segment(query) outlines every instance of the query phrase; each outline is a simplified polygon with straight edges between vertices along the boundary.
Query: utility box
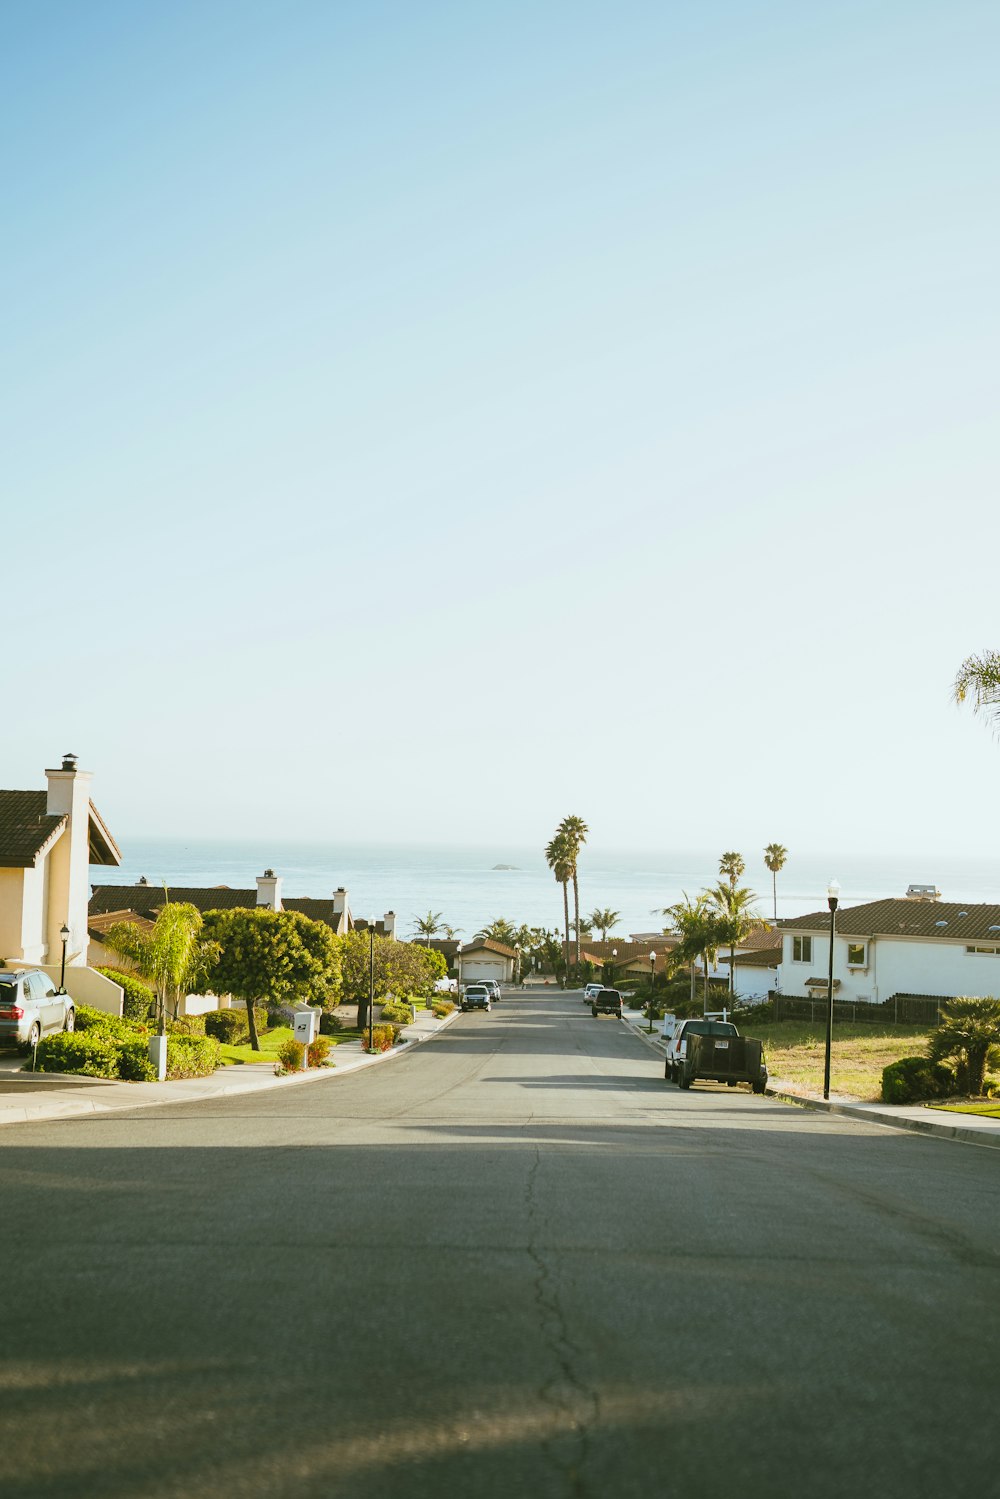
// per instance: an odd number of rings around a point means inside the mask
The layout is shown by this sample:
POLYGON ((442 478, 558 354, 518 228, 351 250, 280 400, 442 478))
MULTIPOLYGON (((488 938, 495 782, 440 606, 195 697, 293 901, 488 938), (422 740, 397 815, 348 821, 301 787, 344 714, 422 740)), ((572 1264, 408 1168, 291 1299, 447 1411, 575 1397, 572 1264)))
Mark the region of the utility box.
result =
POLYGON ((320 1018, 320 1012, 306 1005, 297 1005, 293 1012, 293 1019, 294 1039, 308 1047, 319 1036, 320 1018))

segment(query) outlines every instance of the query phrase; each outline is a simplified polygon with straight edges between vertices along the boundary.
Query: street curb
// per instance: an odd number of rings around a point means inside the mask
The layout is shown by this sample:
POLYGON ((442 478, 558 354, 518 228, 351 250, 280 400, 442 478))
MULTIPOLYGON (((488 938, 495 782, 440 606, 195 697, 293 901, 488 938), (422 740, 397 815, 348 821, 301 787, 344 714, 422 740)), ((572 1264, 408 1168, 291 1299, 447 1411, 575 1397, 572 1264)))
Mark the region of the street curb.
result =
MULTIPOLYGON (((461 1011, 457 1009, 433 1031, 421 1036, 408 1037, 406 1044, 375 1055, 365 1055, 363 1060, 351 1066, 338 1070, 335 1062, 331 1067, 310 1069, 301 1073, 280 1076, 272 1074, 270 1080, 241 1083, 237 1078, 227 1086, 209 1087, 187 1099, 177 1096, 125 1099, 119 1102, 100 1103, 95 1099, 68 1099, 61 1103, 55 1102, 35 1111, 25 1106, 0 1107, 0 1128, 7 1125, 65 1120, 85 1116, 178 1104, 207 1102, 242 1094, 253 1093, 338 1077, 342 1078, 375 1065, 409 1054, 412 1049, 435 1038, 455 1020, 461 1011)), ((267 1064, 251 1064, 264 1068, 267 1064)))
POLYGON ((1000 1131, 974 1130, 958 1125, 951 1125, 932 1119, 924 1120, 897 1116, 878 1110, 867 1109, 863 1106, 836 1102, 768 1089, 766 1095, 784 1103, 810 1110, 834 1114, 854 1120, 936 1137, 943 1140, 1000 1149, 1000 1131))
MULTIPOLYGON (((983 1146, 1000 1149, 1000 1130, 974 1129, 929 1118, 925 1120, 899 1116, 863 1105, 830 1101, 767 1087, 764 1095, 790 1105, 901 1130, 932 1136, 946 1141, 983 1146)), ((662 1043, 640 1026, 623 1016, 623 1023, 659 1055, 665 1056, 666 1050, 662 1043)))

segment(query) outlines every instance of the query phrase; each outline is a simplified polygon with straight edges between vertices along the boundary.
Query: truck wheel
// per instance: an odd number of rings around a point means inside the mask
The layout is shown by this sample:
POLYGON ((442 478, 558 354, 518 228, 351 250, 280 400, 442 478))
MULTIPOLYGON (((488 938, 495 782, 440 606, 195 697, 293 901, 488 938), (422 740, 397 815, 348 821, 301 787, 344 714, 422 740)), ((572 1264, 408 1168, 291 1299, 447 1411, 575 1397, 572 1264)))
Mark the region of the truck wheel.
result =
POLYGON ((671 1065, 669 1061, 665 1061, 664 1077, 667 1081, 671 1080, 671 1065))
POLYGON ((599 1013, 595 1004, 592 1008, 592 1015, 595 1019, 599 1013))
POLYGON ((761 1095, 765 1093, 767 1081, 766 1076, 752 1083, 752 1090, 754 1094, 761 1095))
POLYGON ((686 1065, 681 1068, 678 1080, 678 1086, 684 1090, 690 1089, 693 1079, 692 1073, 686 1065))

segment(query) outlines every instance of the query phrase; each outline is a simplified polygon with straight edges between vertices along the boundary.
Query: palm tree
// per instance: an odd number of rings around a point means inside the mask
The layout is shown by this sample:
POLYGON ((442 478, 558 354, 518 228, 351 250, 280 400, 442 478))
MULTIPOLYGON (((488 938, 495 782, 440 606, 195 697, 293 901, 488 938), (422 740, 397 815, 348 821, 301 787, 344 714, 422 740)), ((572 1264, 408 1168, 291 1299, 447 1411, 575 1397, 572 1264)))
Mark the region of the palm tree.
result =
POLYGON ((944 1004, 941 1023, 929 1038, 928 1053, 933 1061, 954 1057, 958 1059, 958 1086, 970 1096, 980 1096, 983 1090, 985 1069, 991 1051, 1000 1041, 1000 999, 957 997, 944 1004))
POLYGON ((571 847, 563 835, 557 833, 545 848, 545 858, 557 882, 561 884, 563 892, 566 964, 569 965, 570 944, 569 921, 568 886, 569 881, 572 876, 573 866, 571 847))
POLYGON ((457 928, 448 924, 444 924, 441 929, 444 935, 447 940, 454 940, 460 935, 463 929, 457 928))
POLYGON ((565 838, 570 853, 571 865, 571 874, 574 896, 574 924, 576 936, 575 953, 575 962, 578 973, 580 964, 580 919, 577 863, 579 855, 589 831, 587 824, 580 817, 571 815, 564 818, 557 829, 557 835, 565 838))
POLYGON ((415 918, 415 930, 418 935, 427 938, 433 938, 441 929, 441 912, 435 913, 429 910, 425 916, 415 918))
POLYGON ((745 862, 741 854, 737 852, 726 852, 721 857, 719 863, 719 873, 727 879, 731 888, 735 888, 739 879, 745 872, 745 862))
POLYGON ((518 930, 507 918, 498 918, 478 931, 475 937, 493 940, 513 948, 518 945, 518 930))
POLYGON ((735 999, 735 977, 736 959, 735 950, 759 924, 761 919, 754 903, 757 898, 756 893, 747 888, 721 882, 706 892, 709 905, 716 917, 720 941, 730 947, 730 969, 729 980, 730 1000, 735 999))
POLYGON ((599 932, 602 940, 606 940, 609 933, 620 919, 621 913, 607 908, 602 909, 596 909, 590 914, 589 921, 590 925, 599 932))
POLYGON ((961 704, 971 695, 975 713, 985 712, 988 718, 1000 721, 1000 652, 986 651, 979 655, 970 655, 960 666, 953 685, 953 695, 956 703, 961 704))
POLYGON ((203 980, 218 949, 216 945, 201 943, 198 938, 203 925, 201 914, 192 904, 168 901, 158 912, 150 930, 131 922, 120 922, 111 927, 103 939, 106 946, 127 960, 138 974, 153 986, 156 997, 156 1017, 162 1033, 169 1002, 177 1009, 182 994, 187 992, 196 975, 203 980))
POLYGON ((709 972, 715 961, 719 940, 719 922, 711 908, 707 894, 703 892, 693 900, 683 891, 683 900, 662 911, 662 915, 670 919, 673 924, 672 929, 680 934, 680 942, 671 950, 670 960, 676 966, 688 962, 690 970, 692 1004, 695 998, 696 975, 695 960, 702 957, 704 970, 704 998, 703 1009, 707 1011, 709 992, 709 972))
POLYGON ((774 919, 777 920, 776 894, 776 875, 783 867, 787 859, 788 851, 783 845, 775 842, 767 845, 764 851, 765 864, 772 876, 774 911, 774 919))
POLYGON ((573 929, 578 938, 587 938, 592 936, 593 924, 590 918, 583 916, 572 923, 573 929))

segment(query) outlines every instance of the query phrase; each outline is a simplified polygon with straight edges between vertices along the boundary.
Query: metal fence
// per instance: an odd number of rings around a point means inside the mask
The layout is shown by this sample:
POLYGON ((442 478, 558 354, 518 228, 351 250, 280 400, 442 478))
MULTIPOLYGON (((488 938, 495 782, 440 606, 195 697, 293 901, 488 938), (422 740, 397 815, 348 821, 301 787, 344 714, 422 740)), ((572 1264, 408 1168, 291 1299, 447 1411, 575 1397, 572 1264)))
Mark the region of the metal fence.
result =
MULTIPOLYGON (((834 1023, 885 1025, 890 1024, 925 1025, 932 1026, 940 1023, 942 1006, 947 1003, 947 998, 899 994, 881 1003, 858 1003, 834 1000, 834 1023)), ((814 1023, 825 1021, 828 1006, 826 997, 813 999, 786 996, 773 992, 774 1020, 804 1020, 814 1023)))

